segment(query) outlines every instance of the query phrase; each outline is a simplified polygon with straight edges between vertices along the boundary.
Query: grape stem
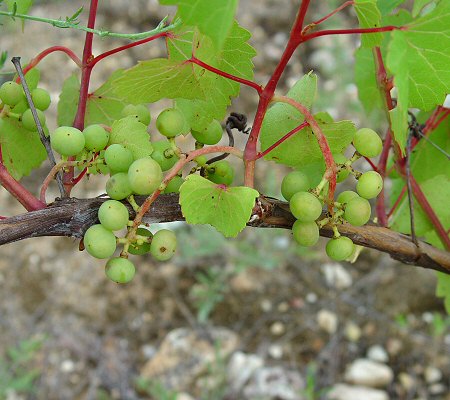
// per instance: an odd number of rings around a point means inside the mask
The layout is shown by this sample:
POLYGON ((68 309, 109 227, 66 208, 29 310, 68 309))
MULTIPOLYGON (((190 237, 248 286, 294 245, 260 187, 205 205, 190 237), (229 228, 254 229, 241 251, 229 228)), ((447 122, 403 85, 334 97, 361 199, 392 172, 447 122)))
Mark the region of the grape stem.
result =
POLYGON ((328 143, 327 139, 319 125, 310 112, 307 107, 286 96, 274 96, 272 100, 274 102, 281 102, 286 103, 294 107, 304 115, 306 121, 310 126, 317 140, 325 161, 326 169, 324 179, 328 180, 329 184, 328 200, 327 203, 329 212, 333 215, 333 209, 334 195, 336 187, 336 180, 337 168, 328 143))

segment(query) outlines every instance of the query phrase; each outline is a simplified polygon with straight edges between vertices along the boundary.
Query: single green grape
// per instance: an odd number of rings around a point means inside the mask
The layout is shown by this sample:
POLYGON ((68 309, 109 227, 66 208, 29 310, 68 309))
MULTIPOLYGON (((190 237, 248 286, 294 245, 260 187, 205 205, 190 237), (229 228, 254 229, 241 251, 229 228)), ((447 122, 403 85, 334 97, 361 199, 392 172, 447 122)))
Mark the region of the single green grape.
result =
POLYGON ((61 126, 53 131, 50 135, 51 146, 55 151, 64 156, 73 156, 83 151, 85 145, 85 141, 83 133, 78 129, 73 127, 65 126, 61 126))
POLYGON ((154 234, 152 240, 150 247, 150 252, 153 257, 159 261, 165 261, 169 259, 174 255, 177 245, 176 235, 170 230, 162 229, 154 234))
POLYGON ((294 194, 298 192, 303 192, 309 190, 311 187, 309 178, 304 172, 300 171, 293 171, 284 176, 281 185, 281 192, 284 198, 289 201, 294 194))
POLYGON ((366 199, 371 199, 376 197, 381 191, 383 187, 383 180, 381 176, 378 172, 374 171, 370 171, 362 174, 359 178, 356 187, 358 194, 362 197, 366 199))
MULTIPOLYGON (((339 171, 336 178, 336 182, 339 183, 345 180, 349 176, 350 172, 349 170, 345 169, 339 171)), ((342 164, 346 163, 348 159, 342 154, 340 153, 336 153, 338 154, 333 154, 333 157, 336 164, 342 164)))
POLYGON ((127 172, 134 160, 132 151, 119 144, 112 144, 105 150, 104 157, 107 166, 115 173, 120 172, 127 172))
POLYGON ((205 155, 201 155, 197 157, 192 161, 195 161, 198 165, 202 167, 206 165, 207 163, 207 157, 205 155))
POLYGON ((88 126, 83 130, 83 134, 85 138, 85 148, 91 151, 97 152, 105 148, 109 141, 110 133, 104 129, 101 125, 97 124, 93 124, 88 126))
POLYGON ((89 254, 96 258, 103 259, 107 258, 113 255, 116 249, 116 238, 112 232, 99 224, 90 226, 85 233, 83 241, 85 247, 89 254))
MULTIPOLYGON (((31 109, 27 109, 22 115, 21 119, 23 127, 26 129, 30 131, 37 131, 37 127, 32 113, 31 109)), ((36 108, 36 112, 38 116, 38 118, 42 127, 45 126, 46 120, 46 118, 44 114, 41 110, 37 109, 36 108)))
POLYGON ((344 219, 352 225, 357 226, 361 226, 365 224, 369 221, 371 214, 371 208, 370 204, 367 200, 363 198, 358 196, 353 198, 349 200, 345 207, 344 215, 344 219))
POLYGON ((347 203, 352 199, 359 196, 356 192, 352 191, 342 191, 338 196, 336 201, 343 204, 347 203))
POLYGON ((120 230, 126 227, 129 220, 129 213, 127 207, 122 203, 116 200, 106 200, 100 207, 98 213, 98 217, 100 222, 102 226, 109 230, 114 231, 120 230))
POLYGON ((27 99, 25 97, 18 103, 14 106, 11 108, 12 112, 19 115, 24 113, 29 107, 27 99))
POLYGON ((176 163, 179 159, 177 155, 173 152, 171 144, 168 140, 162 140, 152 142, 153 147, 153 151, 151 156, 161 167, 162 171, 166 171, 172 168, 176 163))
POLYGON ((176 177, 172 178, 166 187, 164 191, 164 193, 168 194, 169 193, 179 193, 179 190, 181 186, 184 182, 184 179, 180 176, 174 176, 176 177))
POLYGON ((108 278, 117 283, 125 284, 131 281, 135 275, 135 267, 132 262, 125 258, 120 257, 116 257, 108 260, 105 267, 105 272, 108 278))
POLYGON ((353 144, 356 150, 362 155, 369 158, 376 157, 381 153, 383 144, 381 139, 377 133, 373 130, 369 128, 362 128, 357 131, 354 136, 353 140, 353 144))
POLYGON ((319 230, 318 226, 315 221, 305 222, 297 220, 293 225, 292 230, 295 241, 302 246, 306 246, 307 247, 315 245, 318 241, 319 237, 319 230))
POLYGON ((5 104, 10 106, 14 106, 23 100, 25 96, 24 95, 21 85, 13 81, 7 81, 1 85, 0 90, 0 100, 5 104))
POLYGON ((338 261, 342 261, 348 258, 354 253, 355 247, 351 239, 347 237, 343 236, 339 236, 338 238, 333 238, 329 240, 326 246, 326 252, 329 257, 334 260, 338 261))
POLYGON ((142 104, 135 105, 131 104, 128 105, 123 108, 122 113, 123 117, 130 116, 135 116, 139 122, 143 123, 146 126, 150 124, 151 118, 150 112, 146 106, 142 104))
POLYGON ((228 161, 224 160, 220 160, 208 165, 207 168, 207 178, 214 183, 219 184, 231 185, 234 179, 234 169, 228 161))
POLYGON ((132 190, 128 178, 128 174, 124 172, 120 172, 111 176, 106 183, 106 192, 112 199, 116 200, 120 200, 124 199, 132 194, 132 190))
POLYGON ((162 171, 160 165, 156 161, 148 157, 139 159, 133 162, 128 171, 128 178, 132 189, 135 194, 146 195, 153 193, 161 184, 163 177, 162 171))
POLYGON ((207 127, 200 131, 191 130, 192 135, 196 140, 198 142, 207 145, 212 145, 216 144, 221 140, 223 133, 222 127, 219 121, 213 120, 207 127))
MULTIPOLYGON (((129 253, 135 255, 142 255, 148 253, 150 250, 150 243, 146 242, 141 243, 143 244, 139 244, 136 242, 134 243, 130 243, 128 250, 129 253)), ((152 237, 152 233, 147 229, 143 228, 138 228, 136 232, 137 235, 142 236, 148 237, 152 237)))
POLYGON ((31 96, 34 104, 36 108, 42 111, 44 111, 48 109, 50 105, 51 101, 50 94, 44 89, 40 88, 36 88, 31 92, 31 96))
POLYGON ((308 192, 302 191, 294 194, 291 198, 289 203, 290 205, 290 209, 295 218, 301 221, 305 222, 309 222, 317 220, 320 216, 322 212, 322 205, 318 198, 313 194, 308 192))
POLYGON ((168 108, 160 113, 157 118, 156 122, 156 126, 159 132, 163 135, 167 137, 173 137, 177 136, 182 133, 183 129, 185 126, 185 120, 184 116, 180 110, 173 108, 168 108))

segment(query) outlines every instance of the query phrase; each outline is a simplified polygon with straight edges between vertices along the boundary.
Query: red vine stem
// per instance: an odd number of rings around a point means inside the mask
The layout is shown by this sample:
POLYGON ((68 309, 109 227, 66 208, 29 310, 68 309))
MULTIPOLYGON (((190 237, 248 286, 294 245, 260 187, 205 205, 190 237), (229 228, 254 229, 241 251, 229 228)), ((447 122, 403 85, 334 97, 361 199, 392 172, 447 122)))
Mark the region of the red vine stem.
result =
POLYGON ((308 122, 305 121, 300 125, 293 129, 269 147, 264 151, 263 152, 259 152, 256 159, 259 159, 263 157, 284 142, 293 135, 301 130, 307 126, 308 126, 308 122))
POLYGON ((310 29, 309 27, 313 28, 331 17, 340 11, 349 6, 354 4, 354 1, 350 0, 351 1, 347 1, 333 11, 322 18, 306 26, 304 32, 310 29))
POLYGON ((35 67, 47 56, 52 53, 57 52, 62 52, 66 54, 80 67, 82 66, 82 63, 78 56, 70 49, 64 46, 53 46, 44 50, 40 53, 35 56, 23 69, 24 75, 31 69, 35 67))
MULTIPOLYGON (((186 155, 177 162, 167 174, 163 180, 161 186, 163 187, 181 171, 187 163, 191 161, 195 158, 205 154, 216 153, 218 152, 223 153, 230 153, 240 158, 244 157, 242 151, 234 147, 226 146, 209 146, 193 151, 186 155)), ((151 205, 161 193, 161 189, 158 189, 150 195, 142 204, 134 220, 132 228, 129 233, 132 235, 141 223, 145 214, 149 209, 151 205)))
POLYGON ((194 55, 188 60, 185 62, 190 62, 198 65, 216 74, 237 82, 248 86, 253 88, 260 94, 262 93, 263 87, 252 81, 242 78, 233 75, 218 69, 214 67, 209 65, 198 59, 194 55))
POLYGON ((450 250, 450 239, 445 228, 444 228, 427 199, 414 177, 411 174, 410 180, 413 192, 418 202, 434 226, 442 242, 447 250, 450 250))
POLYGON ((373 28, 360 28, 346 29, 324 30, 307 34, 302 37, 302 43, 312 39, 319 37, 331 35, 357 34, 378 33, 387 32, 402 29, 402 27, 392 26, 383 26, 385 27, 373 28))
POLYGON ((308 109, 308 108, 288 97, 280 96, 274 96, 273 101, 287 103, 295 108, 305 116, 305 120, 310 126, 315 135, 324 158, 326 167, 324 178, 329 181, 328 200, 328 209, 330 213, 333 213, 334 194, 336 187, 336 180, 337 168, 325 135, 315 119, 308 109))
POLYGON ((396 210, 398 206, 403 198, 405 194, 407 189, 407 185, 405 184, 403 187, 401 192, 395 202, 391 209, 387 215, 387 218, 390 218, 395 210, 396 210))

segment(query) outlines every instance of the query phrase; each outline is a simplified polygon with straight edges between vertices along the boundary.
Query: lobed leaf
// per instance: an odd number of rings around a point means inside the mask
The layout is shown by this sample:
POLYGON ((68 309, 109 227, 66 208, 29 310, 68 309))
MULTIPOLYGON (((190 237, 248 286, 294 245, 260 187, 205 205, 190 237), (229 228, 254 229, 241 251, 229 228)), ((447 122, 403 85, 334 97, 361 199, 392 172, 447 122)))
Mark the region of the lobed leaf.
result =
POLYGON ((180 203, 182 211, 187 223, 192 224, 209 224, 214 227, 226 237, 235 237, 239 232, 243 230, 250 218, 255 201, 259 194, 256 190, 248 187, 228 187, 224 185, 218 185, 198 175, 189 175, 180 188, 180 203))
MULTIPOLYGON (((361 28, 377 28, 381 26, 381 14, 377 6, 377 0, 355 0, 354 6, 359 22, 361 28)), ((370 33, 366 34, 362 34, 361 36, 362 48, 369 48, 380 45, 382 41, 383 37, 383 33, 370 33)))

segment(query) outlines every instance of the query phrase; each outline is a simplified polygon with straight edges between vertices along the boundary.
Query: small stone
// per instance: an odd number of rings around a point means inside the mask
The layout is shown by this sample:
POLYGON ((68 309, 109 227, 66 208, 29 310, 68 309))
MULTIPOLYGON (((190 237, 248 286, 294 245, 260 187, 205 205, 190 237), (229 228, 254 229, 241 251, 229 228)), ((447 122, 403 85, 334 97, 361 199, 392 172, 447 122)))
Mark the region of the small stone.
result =
POLYGON ((261 301, 260 306, 262 310, 262 311, 267 312, 271 311, 273 307, 272 304, 272 303, 269 299, 265 299, 261 301))
POLYGON ((313 292, 311 292, 306 295, 306 301, 309 303, 313 304, 317 302, 318 298, 318 296, 313 292))
POLYGON ((268 352, 271 357, 275 359, 281 359, 283 355, 283 350, 282 346, 278 345, 272 345, 268 347, 268 352))
POLYGON ((434 396, 446 393, 447 391, 447 389, 445 385, 440 383, 437 383, 430 385, 428 388, 429 393, 434 396))
POLYGON ((239 392, 257 369, 262 367, 265 361, 260 357, 256 355, 252 354, 248 354, 238 351, 232 355, 228 364, 227 371, 227 379, 229 383, 230 387, 233 392, 239 392))
POLYGON ((328 310, 323 309, 318 312, 317 317, 317 322, 320 328, 330 334, 334 334, 336 332, 338 324, 338 318, 336 314, 328 310))
POLYGON ((357 359, 348 367, 345 373, 345 381, 358 385, 373 387, 384 387, 393 381, 393 371, 389 366, 367 359, 357 359))
POLYGON ((274 335, 279 336, 285 333, 285 326, 282 322, 278 321, 272 324, 270 328, 270 332, 274 335))
POLYGON ((330 400, 389 400, 388 394, 384 391, 381 390, 368 388, 360 386, 352 386, 344 384, 335 384, 331 389, 328 395, 327 399, 330 400))
POLYGON ((289 304, 286 302, 281 302, 278 306, 278 308, 277 306, 278 311, 283 313, 288 311, 289 309, 289 304))
POLYGON ((187 393, 183 392, 182 393, 178 393, 176 396, 176 400, 195 400, 192 396, 187 393))
POLYGON ((353 280, 350 274, 341 264, 337 263, 327 263, 322 266, 322 270, 325 276, 325 280, 328 286, 335 288, 340 290, 348 288, 353 284, 353 280))
POLYGON ((389 338, 386 344, 386 348, 390 356, 393 357, 397 356, 400 352, 402 350, 403 346, 402 342, 399 339, 395 338, 389 338))
POLYGON ((382 346, 378 345, 374 345, 369 348, 367 352, 367 357, 372 360, 377 362, 384 363, 388 362, 389 358, 389 357, 386 351, 382 346))
POLYGON ((358 325, 357 325, 353 322, 348 322, 345 327, 344 333, 346 338, 350 341, 352 342, 356 342, 361 338, 362 332, 358 325))
POLYGON ((437 368, 432 366, 428 366, 427 368, 426 366, 424 373, 425 381, 429 384, 435 383, 440 381, 442 378, 442 372, 437 368))
POLYGON ((60 368, 62 372, 69 373, 69 372, 73 372, 75 368, 75 363, 71 360, 64 360, 61 364, 60 368))
POLYGON ((404 372, 400 372, 398 376, 398 379, 402 387, 407 391, 411 391, 415 386, 415 382, 414 378, 410 375, 404 372))

